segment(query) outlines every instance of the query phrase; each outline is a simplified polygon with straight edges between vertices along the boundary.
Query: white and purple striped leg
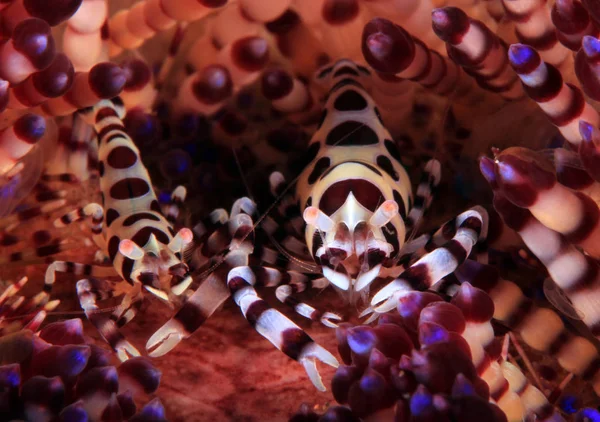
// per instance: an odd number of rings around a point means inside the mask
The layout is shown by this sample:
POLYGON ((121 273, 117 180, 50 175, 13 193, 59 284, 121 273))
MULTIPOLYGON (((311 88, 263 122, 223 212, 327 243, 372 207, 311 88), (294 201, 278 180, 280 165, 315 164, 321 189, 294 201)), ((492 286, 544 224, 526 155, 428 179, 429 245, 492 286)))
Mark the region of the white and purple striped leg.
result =
POLYGON ((226 210, 221 208, 213 210, 207 217, 203 218, 193 227, 192 231, 194 235, 193 246, 187 250, 191 252, 185 256, 191 271, 195 271, 208 263, 213 254, 209 249, 207 244, 214 243, 210 241, 211 236, 218 236, 219 231, 224 231, 223 227, 226 226, 229 219, 229 215, 226 210))
POLYGON ((269 176, 270 190, 273 201, 278 201, 278 205, 269 215, 265 220, 269 220, 264 226, 267 231, 274 240, 281 244, 285 243, 289 237, 297 239, 302 243, 304 235, 304 222, 298 202, 294 197, 293 192, 285 193, 287 186, 286 180, 282 174, 278 172, 274 172, 269 176))
POLYGON ((326 311, 324 312, 306 303, 300 301, 294 296, 298 293, 310 288, 325 288, 329 283, 324 277, 316 280, 309 280, 283 285, 276 288, 276 296, 279 301, 292 308, 298 314, 315 322, 318 322, 329 328, 337 328, 339 323, 342 319, 341 315, 326 311))
POLYGON ((404 268, 408 267, 412 263, 423 256, 427 252, 426 247, 430 242, 432 238, 432 235, 428 233, 425 233, 414 239, 410 240, 403 245, 400 251, 396 262, 396 266, 400 266, 404 268))
POLYGON ((80 207, 66 214, 54 221, 54 226, 58 228, 66 227, 68 225, 74 222, 80 221, 84 219, 91 218, 90 225, 91 230, 94 235, 98 235, 102 233, 104 213, 102 206, 96 203, 90 203, 84 207, 80 207))
MULTIPOLYGON (((109 317, 98 307, 97 302, 103 299, 110 295, 106 291, 106 286, 98 286, 98 282, 92 279, 82 279, 77 282, 77 292, 80 304, 90 322, 94 325, 105 340, 117 354, 120 360, 124 361, 133 356, 140 356, 139 351, 119 332, 117 323, 114 318, 114 314, 109 317)), ((123 300, 125 302, 130 302, 137 292, 132 291, 126 294, 123 300)))
MULTIPOLYGON (((304 238, 304 231, 305 223, 302 217, 298 202, 291 193, 285 195, 286 182, 282 174, 274 171, 269 178, 272 200, 278 204, 274 209, 268 211, 261 225, 262 232, 265 237, 263 242, 258 241, 255 248, 255 255, 267 263, 272 265, 277 263, 286 266, 288 270, 313 273, 321 271, 315 264, 307 248, 304 238), (273 247, 264 247, 268 243, 273 247)), ((260 237, 261 233, 256 235, 260 237)))
POLYGON ((143 302, 143 295, 140 289, 134 289, 135 294, 126 294, 119 306, 112 312, 110 319, 115 322, 118 328, 121 328, 132 320, 140 309, 143 302))
POLYGON ((256 213, 257 209, 256 205, 249 197, 243 197, 236 200, 232 206, 230 214, 231 217, 234 217, 240 214, 246 214, 252 217, 254 217, 256 213))
POLYGON ((240 198, 233 205, 230 213, 223 209, 216 209, 206 218, 195 226, 193 230, 194 234, 194 242, 195 246, 190 258, 190 265, 195 269, 203 268, 210 264, 215 259, 223 259, 223 253, 243 246, 251 249, 253 244, 252 234, 253 230, 253 224, 251 216, 255 211, 255 204, 248 198, 240 198))
POLYGON ((342 320, 341 316, 331 312, 324 312, 298 300, 293 296, 310 288, 321 289, 326 288, 329 284, 328 280, 323 277, 316 279, 311 279, 309 276, 296 271, 287 271, 265 266, 244 266, 244 271, 252 272, 254 281, 254 287, 276 287, 276 297, 282 303, 290 307, 300 315, 313 321, 318 322, 330 328, 337 328, 337 322, 342 320))
MULTIPOLYGON (((454 218, 445 223, 431 235, 431 238, 424 247, 425 251, 429 252, 449 241, 456 233, 459 226, 457 218, 454 218)), ((479 210, 485 220, 480 234, 476 244, 470 254, 472 259, 476 259, 478 262, 487 263, 488 253, 487 234, 488 236, 489 217, 487 211, 481 207, 478 206, 473 208, 479 210)))
MULTIPOLYGON (((55 238, 53 231, 45 230, 38 230, 32 234, 29 240, 37 248, 18 251, 6 255, 5 259, 0 259, 0 262, 7 262, 24 264, 32 261, 38 261, 42 258, 57 254, 63 251, 74 248, 74 246, 67 243, 59 236, 55 238)), ((73 222, 86 218, 91 217, 90 228, 94 235, 94 239, 99 247, 103 247, 103 240, 101 236, 103 213, 102 208, 97 204, 89 204, 85 207, 79 208, 65 215, 54 222, 55 227, 60 229, 73 222)), ((40 216, 47 216, 47 214, 63 204, 63 199, 51 200, 45 204, 36 206, 28 209, 11 218, 22 222, 40 216)), ((0 239, 3 246, 10 246, 27 239, 21 239, 17 236, 5 233, 0 239)), ((11 223, 7 228, 7 233, 11 230, 13 226, 20 224, 18 223, 11 223)), ((54 197, 55 192, 48 191, 53 195, 54 197)))
POLYGON ((466 260, 481 235, 487 233, 487 213, 482 207, 475 207, 460 214, 456 219, 456 232, 452 238, 440 247, 425 255, 407 269, 396 279, 381 289, 372 299, 371 306, 376 313, 385 313, 395 308, 399 297, 406 293, 414 290, 423 291, 430 288, 444 277, 452 272, 466 260))
POLYGON ((214 272, 201 282, 198 288, 191 294, 172 318, 151 336, 146 345, 146 350, 151 357, 159 357, 169 352, 184 339, 190 336, 203 325, 206 320, 229 298, 230 294, 226 287, 225 276, 229 270, 239 265, 246 265, 248 257, 244 252, 240 251, 230 253, 214 272))
POLYGON ((43 289, 44 293, 49 297, 56 279, 56 273, 58 272, 89 277, 94 277, 103 278, 120 276, 113 266, 99 266, 86 264, 76 263, 68 261, 55 261, 49 265, 46 271, 45 278, 45 283, 43 289))
POLYGON ((174 189, 171 195, 171 202, 161 207, 163 214, 168 221, 173 224, 176 222, 180 214, 181 208, 184 202, 187 195, 187 189, 183 186, 179 186, 174 189))
MULTIPOLYGON (((223 224, 219 230, 226 229, 230 240, 229 253, 219 261, 210 260, 207 264, 211 264, 207 271, 211 272, 206 279, 202 279, 202 273, 198 280, 194 280, 195 285, 199 284, 195 291, 189 290, 187 299, 173 317, 150 337, 146 345, 146 349, 151 357, 161 356, 167 353, 183 340, 191 335, 228 299, 230 294, 226 286, 226 277, 228 272, 235 267, 248 265, 248 257, 252 250, 252 239, 253 223, 251 217, 244 212, 248 210, 248 202, 241 202, 237 201, 232 210, 232 217, 227 226, 223 221, 219 220, 223 224)), ((219 258, 223 251, 219 251, 219 258)), ((218 214, 212 217, 219 218, 218 214)))
POLYGON ((316 343, 299 327, 278 311, 272 308, 269 304, 259 297, 254 287, 256 280, 253 272, 247 267, 236 267, 229 272, 227 283, 235 301, 250 324, 257 332, 267 339, 276 347, 288 356, 302 364, 315 387, 321 391, 326 389, 322 381, 316 365, 317 360, 336 368, 339 364, 333 355, 316 343))
POLYGON ((418 186, 412 208, 410 209, 405 222, 407 235, 417 229, 418 224, 431 203, 435 189, 439 185, 441 178, 441 166, 438 160, 434 159, 430 159, 426 164, 418 186))
POLYGON ((242 253, 248 256, 253 252, 254 244, 254 225, 252 217, 256 210, 255 204, 248 198, 245 197, 238 200, 233 204, 228 225, 230 240, 228 250, 242 253))

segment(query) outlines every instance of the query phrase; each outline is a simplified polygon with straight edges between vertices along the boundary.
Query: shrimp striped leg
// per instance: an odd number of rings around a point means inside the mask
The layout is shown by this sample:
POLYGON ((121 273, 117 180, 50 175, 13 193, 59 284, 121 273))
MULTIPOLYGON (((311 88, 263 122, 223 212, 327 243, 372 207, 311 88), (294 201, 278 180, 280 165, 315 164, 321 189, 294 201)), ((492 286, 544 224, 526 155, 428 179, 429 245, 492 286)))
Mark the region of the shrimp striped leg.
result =
POLYGON ((314 270, 315 268, 310 256, 303 238, 304 224, 298 202, 291 194, 284 194, 287 185, 284 176, 278 172, 273 172, 269 178, 271 196, 274 201, 280 201, 276 208, 267 214, 263 223, 262 228, 278 251, 273 250, 267 251, 267 258, 271 264, 278 260, 288 263, 289 269, 298 269, 299 271, 314 270), (285 252, 281 252, 282 248, 285 252))
POLYGON ((331 328, 337 327, 337 322, 341 321, 341 317, 334 313, 321 311, 308 304, 299 301, 294 295, 310 288, 322 289, 328 286, 328 281, 322 277, 317 279, 296 271, 286 271, 275 268, 263 266, 244 266, 242 271, 246 274, 251 273, 254 281, 254 288, 271 287, 276 287, 276 297, 282 303, 290 307, 298 314, 313 321, 322 323, 322 324, 331 328))
POLYGON ((194 242, 197 246, 192 251, 190 262, 196 271, 204 270, 211 271, 223 261, 228 253, 235 250, 248 254, 252 253, 254 240, 253 224, 251 216, 255 210, 253 202, 248 198, 241 198, 234 203, 230 213, 223 209, 214 210, 210 215, 194 227, 194 233, 196 238, 194 242))
POLYGON ((228 255, 216 271, 209 275, 187 299, 173 317, 150 337, 146 345, 146 350, 151 357, 159 357, 169 352, 183 340, 194 334, 216 310, 220 308, 229 297, 229 293, 225 287, 224 272, 239 264, 243 265, 247 263, 247 257, 240 253, 228 255))
POLYGON ((482 233, 487 233, 487 214, 483 208, 476 207, 461 214, 456 218, 457 230, 453 238, 440 247, 427 254, 414 263, 397 278, 377 292, 371 302, 371 307, 378 313, 385 313, 396 307, 398 299, 407 292, 415 290, 423 291, 431 287, 444 277, 451 273, 465 261, 482 233))
MULTIPOLYGON (((434 232, 429 234, 425 234, 421 236, 423 246, 421 250, 417 251, 414 255, 421 256, 426 252, 430 252, 450 241, 456 234, 458 227, 458 222, 457 218, 453 218, 445 223, 434 232)), ((489 224, 489 216, 486 210, 481 207, 477 207, 484 217, 486 221, 483 227, 476 244, 471 252, 470 256, 477 255, 477 261, 483 262, 487 262, 487 247, 489 224)))
POLYGON ((275 201, 281 197, 279 204, 266 218, 269 220, 268 224, 262 226, 273 236, 275 241, 283 243, 289 238, 301 239, 304 224, 299 206, 292 193, 288 194, 284 193, 287 185, 284 176, 279 172, 274 172, 269 176, 270 191, 275 201))
POLYGON ((424 171, 416 192, 412 208, 410 209, 405 221, 407 234, 409 233, 417 228, 417 225, 431 204, 435 189, 439 184, 441 180, 441 166, 438 160, 432 159, 427 162, 424 168, 424 171))
POLYGON ((35 188, 37 192, 34 197, 34 201, 38 203, 44 203, 50 201, 58 200, 62 198, 65 198, 67 194, 67 190, 63 189, 59 190, 53 189, 42 183, 38 183, 35 188))
POLYGON ((179 186, 174 189, 171 195, 170 201, 171 202, 162 207, 162 211, 166 218, 171 224, 175 224, 180 214, 180 209, 184 202, 187 195, 187 189, 183 186, 179 186))
MULTIPOLYGON (((432 232, 422 234, 419 237, 408 242, 402 248, 397 265, 403 265, 405 268, 411 265, 428 253, 429 253, 442 246, 449 241, 455 236, 458 227, 456 217, 445 223, 438 229, 432 232)), ((485 242, 485 234, 482 232, 475 247, 485 242)), ((436 284, 435 289, 437 290, 439 286, 436 284)))
POLYGON ((250 198, 241 198, 235 202, 230 213, 223 209, 214 210, 209 216, 194 227, 195 243, 196 247, 192 251, 190 260, 196 271, 202 269, 210 271, 223 260, 229 251, 238 250, 248 254, 252 253, 254 240, 253 224, 251 216, 246 211, 254 213, 254 206, 250 198))
POLYGON ((294 284, 285 284, 277 287, 275 293, 278 300, 282 303, 292 308, 298 314, 315 322, 319 322, 325 326, 332 328, 338 328, 338 322, 342 320, 341 316, 335 313, 326 311, 325 312, 297 299, 294 295, 309 288, 318 288, 323 289, 329 284, 325 278, 319 278, 319 279, 293 283, 294 284))
POLYGON ((77 181, 77 177, 70 173, 48 174, 46 173, 41 176, 41 180, 45 182, 54 182, 73 183, 77 181))
MULTIPOLYGON (((248 257, 252 250, 252 237, 253 223, 251 217, 244 212, 240 202, 236 202, 232 210, 232 217, 226 226, 230 231, 230 245, 228 250, 220 253, 217 258, 226 255, 217 262, 210 261, 211 267, 206 270, 210 273, 205 280, 199 280, 200 284, 195 291, 188 291, 189 295, 181 307, 172 318, 151 336, 146 345, 149 355, 155 357, 164 355, 171 350, 184 339, 190 336, 203 325, 206 320, 228 299, 230 294, 226 287, 226 281, 227 273, 234 268, 248 265, 248 257)), ((244 197, 241 202, 248 202, 244 197)))
MULTIPOLYGON (((120 360, 124 361, 131 357, 140 355, 139 351, 119 332, 117 323, 114 315, 108 316, 99 309, 97 302, 110 296, 107 286, 98 283, 91 279, 82 279, 77 282, 77 293, 80 304, 88 319, 96 328, 109 345, 116 351, 120 360)), ((123 304, 131 301, 131 295, 129 292, 123 300, 123 304)))
POLYGON ((93 277, 104 277, 119 276, 118 272, 111 266, 107 267, 84 264, 67 261, 54 261, 48 268, 46 272, 44 291, 49 297, 56 278, 56 273, 59 272, 68 274, 81 275, 93 277))
POLYGON ((189 257, 189 264, 191 269, 196 270, 206 265, 214 255, 214 251, 219 251, 224 249, 230 239, 226 240, 222 240, 229 235, 223 233, 228 233, 227 227, 227 223, 229 219, 229 213, 223 208, 214 210, 206 217, 202 219, 192 229, 194 236, 194 245, 198 245, 191 249, 191 253, 189 257), (222 242, 222 247, 215 246, 215 239, 222 242))
POLYGON ((288 356, 302 364, 315 387, 321 391, 326 391, 316 366, 317 360, 334 367, 339 365, 337 359, 330 353, 318 344, 299 327, 278 311, 274 309, 258 295, 254 287, 256 280, 253 272, 247 267, 238 267, 231 270, 228 275, 227 284, 237 305, 241 308, 243 315, 257 332, 267 339, 276 347, 288 356))
POLYGON ((74 222, 89 218, 91 219, 90 224, 92 233, 97 234, 101 234, 102 230, 102 223, 104 216, 103 208, 98 204, 94 203, 90 203, 84 207, 80 207, 64 215, 59 219, 54 222, 54 226, 59 228, 64 227, 74 222))

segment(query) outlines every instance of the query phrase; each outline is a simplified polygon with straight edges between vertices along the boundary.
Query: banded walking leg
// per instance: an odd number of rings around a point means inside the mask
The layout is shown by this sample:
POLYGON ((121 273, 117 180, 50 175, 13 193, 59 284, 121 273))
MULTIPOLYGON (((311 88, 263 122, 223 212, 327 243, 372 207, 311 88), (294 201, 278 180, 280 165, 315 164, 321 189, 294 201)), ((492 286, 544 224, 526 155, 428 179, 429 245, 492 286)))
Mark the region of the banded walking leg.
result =
POLYGON ((173 317, 153 334, 147 342, 146 349, 150 357, 159 357, 169 352, 184 339, 190 336, 203 325, 206 320, 229 298, 230 294, 226 287, 226 272, 238 265, 246 265, 248 257, 243 251, 230 252, 217 269, 205 279, 187 299, 173 317))
POLYGON ((98 235, 102 233, 104 213, 102 206, 96 203, 90 203, 83 207, 79 207, 71 211, 54 221, 54 226, 58 228, 62 228, 67 226, 74 222, 80 221, 84 219, 91 218, 89 225, 93 234, 98 235))
POLYGON ((293 271, 287 271, 264 266, 245 266, 240 268, 244 268, 253 274, 255 282, 254 287, 276 287, 276 296, 279 301, 284 304, 291 307, 298 314, 315 322, 319 322, 328 327, 333 328, 337 327, 336 321, 342 321, 341 316, 331 312, 323 312, 305 303, 299 301, 294 295, 311 288, 320 289, 326 288, 329 284, 326 278, 322 277, 313 280, 308 276, 299 272, 293 271))
POLYGON ((196 265, 195 269, 201 269, 206 272, 210 272, 219 265, 225 258, 228 253, 235 251, 241 252, 242 254, 249 255, 253 252, 254 244, 254 239, 253 234, 254 224, 250 215, 244 211, 254 212, 254 205, 252 201, 247 198, 241 198, 236 201, 232 208, 230 216, 222 209, 216 210, 211 214, 213 219, 219 218, 217 227, 196 250, 193 257, 196 265))
POLYGON ((434 192, 441 179, 441 166, 438 160, 432 159, 427 162, 426 164, 418 186, 412 208, 410 209, 405 221, 407 237, 408 238, 408 233, 414 232, 417 228, 418 224, 431 203, 434 192))
MULTIPOLYGON (((12 178, 7 175, 0 175, 0 219, 11 215, 16 207, 22 210, 38 205, 42 205, 46 202, 55 200, 64 199, 67 195, 67 190, 54 190, 39 181, 38 174, 30 168, 36 164, 28 165, 26 172, 18 174, 12 178)), ((20 163, 14 168, 16 169, 24 165, 20 163)), ((43 163, 38 164, 41 168, 43 163)))
POLYGON ((236 200, 232 207, 228 226, 231 239, 228 249, 231 251, 238 251, 242 252, 248 256, 253 252, 254 242, 254 224, 251 216, 255 213, 256 208, 253 202, 248 198, 244 197, 236 200))
POLYGON ((457 230, 453 238, 440 247, 425 255, 407 269, 396 279, 381 289, 372 299, 371 305, 376 313, 385 313, 396 307, 397 300, 405 292, 416 290, 422 291, 430 288, 445 276, 451 273, 466 260, 473 247, 477 242, 482 233, 487 233, 487 214, 482 207, 475 207, 460 214, 456 219, 457 230))
POLYGON ((210 265, 214 257, 222 259, 224 252, 234 247, 239 247, 241 241, 247 237, 253 230, 253 224, 250 215, 254 213, 255 207, 252 201, 247 198, 240 198, 233 204, 230 215, 223 209, 215 209, 209 216, 194 227, 194 241, 195 247, 190 258, 191 264, 195 270, 210 265), (238 228, 242 231, 237 232, 238 228))
MULTIPOLYGON (((452 238, 456 233, 458 228, 457 219, 454 218, 444 224, 431 235, 429 241, 424 245, 424 249, 426 252, 430 252, 452 239, 452 238)), ((481 214, 485 219, 483 226, 476 245, 475 244, 471 253, 477 257, 477 261, 487 263, 487 240, 489 224, 489 213, 483 208, 478 206, 473 209, 479 210, 481 214)))
MULTIPOLYGON (((229 271, 236 267, 248 265, 249 255, 252 251, 252 237, 253 223, 251 217, 244 212, 247 208, 246 204, 237 201, 232 210, 233 215, 226 229, 231 230, 230 237, 231 241, 229 251, 226 256, 215 262, 208 269, 209 275, 205 280, 201 279, 204 272, 199 276, 199 285, 195 291, 188 290, 187 299, 173 317, 150 337, 146 345, 146 349, 151 357, 161 356, 167 353, 183 340, 193 334, 228 298, 230 294, 226 286, 226 278, 229 271)), ((194 284, 198 283, 195 279, 194 284)))
POLYGON ((272 200, 278 202, 277 206, 272 210, 268 210, 261 226, 262 231, 266 236, 265 242, 257 242, 257 248, 261 258, 269 264, 274 264, 279 261, 290 270, 305 272, 320 272, 319 268, 315 265, 304 240, 304 231, 305 223, 301 214, 299 204, 292 194, 285 194, 286 183, 282 174, 274 171, 269 178, 272 200))
POLYGON ((237 199, 232 206, 230 214, 232 218, 233 217, 239 214, 246 214, 254 218, 257 210, 256 205, 250 198, 246 197, 242 197, 237 199))
POLYGON ((187 195, 187 189, 183 186, 179 186, 174 189, 171 195, 170 202, 162 207, 162 211, 166 218, 170 223, 175 224, 180 214, 181 208, 185 200, 187 195))
POLYGON ((304 367, 309 377, 317 389, 321 391, 326 391, 316 366, 316 360, 336 368, 339 364, 335 357, 325 349, 316 343, 299 327, 290 320, 259 297, 254 287, 256 280, 254 273, 247 267, 238 267, 231 270, 227 277, 227 284, 236 303, 240 308, 244 316, 256 331, 271 342, 277 348, 291 358, 301 363, 304 367))
MULTIPOLYGON (((121 302, 114 310, 111 314, 110 319, 115 322, 118 328, 121 328, 132 320, 140 309, 143 302, 143 296, 141 288, 135 288, 129 293, 125 294, 121 302)), ((128 283, 126 286, 129 287, 128 283)))
POLYGON ((211 253, 211 247, 206 244, 215 243, 213 238, 219 236, 219 234, 215 234, 225 226, 229 219, 229 215, 226 210, 221 208, 213 210, 210 214, 195 225, 192 230, 194 237, 193 244, 188 249, 189 253, 185 254, 185 260, 187 261, 191 271, 195 271, 207 264, 214 253, 211 253))
POLYGON ((326 311, 324 312, 304 302, 298 300, 295 295, 310 288, 317 288, 322 289, 328 286, 329 282, 324 277, 314 280, 306 280, 278 286, 275 293, 278 300, 284 304, 293 308, 296 313, 315 322, 319 322, 325 326, 331 328, 338 328, 337 322, 342 321, 341 315, 326 311))
POLYGON ((425 248, 427 244, 431 241, 432 235, 425 233, 414 239, 410 240, 404 244, 398 254, 398 256, 395 261, 395 266, 402 266, 402 268, 406 268, 412 263, 423 256, 427 252, 425 248))
POLYGON ((100 278, 120 276, 113 266, 99 266, 86 264, 76 263, 68 261, 56 261, 48 266, 45 276, 45 283, 42 291, 46 294, 46 300, 50 296, 56 277, 56 272, 60 272, 65 273, 100 278))
POLYGON ((281 244, 285 243, 287 238, 291 237, 299 240, 303 244, 304 228, 305 224, 301 214, 299 205, 292 192, 286 194, 285 190, 287 186, 284 176, 278 172, 274 172, 269 176, 270 190, 272 199, 277 205, 274 210, 270 211, 265 219, 264 228, 270 236, 277 242, 281 244))
MULTIPOLYGON (((105 299, 112 297, 112 291, 108 284, 94 279, 82 279, 77 282, 77 293, 80 304, 88 319, 96 328, 105 340, 117 354, 120 360, 124 361, 133 356, 140 356, 139 351, 119 332, 118 328, 123 325, 117 325, 118 318, 114 312, 109 316, 102 312, 97 303, 105 299)), ((124 304, 128 304, 125 308, 131 306, 132 300, 140 295, 140 286, 138 285, 125 294, 123 301, 124 304)), ((129 311, 126 308, 123 312, 129 311)), ((127 322, 132 318, 128 318, 127 322)))
MULTIPOLYGON (((294 271, 306 274, 315 274, 320 273, 320 269, 309 256, 303 257, 298 257, 286 250, 285 245, 272 245, 267 235, 264 231, 260 230, 255 232, 255 236, 256 240, 253 254, 252 255, 253 260, 252 263, 258 265, 262 265, 275 266, 279 268, 283 268, 288 271, 294 271)), ((299 242, 295 238, 294 242, 299 242)), ((301 245, 305 248, 305 243, 301 245)))

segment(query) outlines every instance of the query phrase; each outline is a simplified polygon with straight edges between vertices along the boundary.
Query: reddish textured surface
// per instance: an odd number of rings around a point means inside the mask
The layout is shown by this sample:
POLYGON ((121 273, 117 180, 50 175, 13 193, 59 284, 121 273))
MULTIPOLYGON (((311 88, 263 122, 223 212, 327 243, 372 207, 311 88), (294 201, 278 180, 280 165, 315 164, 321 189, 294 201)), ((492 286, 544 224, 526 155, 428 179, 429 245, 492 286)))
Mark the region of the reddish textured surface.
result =
MULTIPOLYGON (((155 360, 156 366, 164 373, 158 395, 167 409, 170 422, 184 421, 189 422, 234 420, 239 421, 285 421, 298 410, 301 403, 325 406, 333 400, 330 392, 320 393, 312 385, 305 374, 303 367, 287 357, 251 328, 231 299, 221 311, 217 313, 192 337, 184 341, 170 353, 155 360)), ((154 330, 167 320, 169 313, 167 309, 156 310, 160 305, 152 299, 152 304, 124 330, 132 342, 141 349, 154 330)), ((295 315, 287 313, 297 322, 319 343, 337 355, 334 331, 315 324, 303 324, 295 315)), ((321 365, 324 381, 327 386, 334 372, 333 368, 321 365)), ((335 293, 329 292, 324 295, 335 300, 335 293)), ((286 313, 288 309, 278 308, 286 313)), ((266 296, 274 300, 271 294, 266 296)))

